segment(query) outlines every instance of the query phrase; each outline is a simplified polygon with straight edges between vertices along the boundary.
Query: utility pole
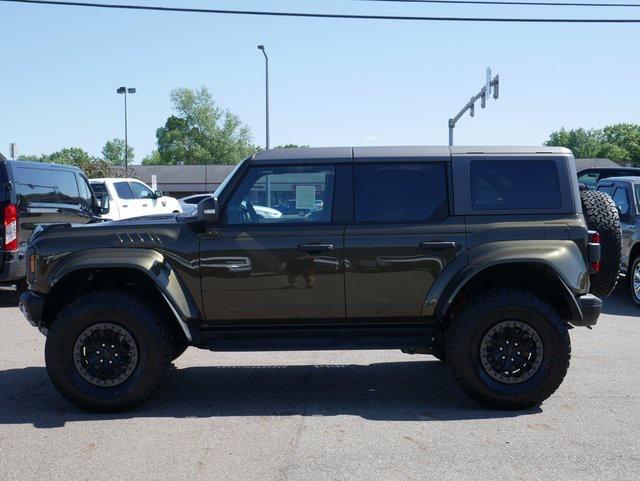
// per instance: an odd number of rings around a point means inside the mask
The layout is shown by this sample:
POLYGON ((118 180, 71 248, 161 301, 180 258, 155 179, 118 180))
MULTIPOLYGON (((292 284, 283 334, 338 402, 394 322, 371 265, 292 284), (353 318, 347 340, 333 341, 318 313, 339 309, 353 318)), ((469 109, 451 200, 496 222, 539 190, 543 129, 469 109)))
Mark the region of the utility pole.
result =
POLYGON ((266 95, 266 150, 270 149, 269 122, 269 59, 266 52, 264 45, 258 45, 257 49, 261 50, 265 58, 265 73, 266 95))
POLYGON ((128 136, 127 113, 127 93, 132 94, 136 94, 136 88, 128 88, 123 86, 118 88, 117 91, 118 94, 124 94, 124 110, 125 116, 124 114, 125 137, 125 172, 128 173, 128 136))
POLYGON ((491 70, 489 66, 486 72, 486 82, 478 94, 474 95, 458 114, 448 120, 449 136, 448 146, 453 146, 454 140, 454 129, 459 119, 468 111, 470 112, 470 116, 473 117, 475 113, 475 103, 479 98, 481 101, 481 108, 485 109, 487 98, 491 95, 491 91, 493 87, 493 99, 499 99, 499 75, 496 75, 495 78, 491 79, 491 70))

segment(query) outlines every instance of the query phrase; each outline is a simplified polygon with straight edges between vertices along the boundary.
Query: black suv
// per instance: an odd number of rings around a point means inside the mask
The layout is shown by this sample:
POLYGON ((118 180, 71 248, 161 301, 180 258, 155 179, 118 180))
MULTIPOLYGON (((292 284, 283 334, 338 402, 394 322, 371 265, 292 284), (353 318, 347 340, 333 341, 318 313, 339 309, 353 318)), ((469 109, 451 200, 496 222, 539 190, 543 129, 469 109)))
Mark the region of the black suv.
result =
POLYGON ((582 211, 573 157, 568 149, 544 147, 526 148, 364 147, 269 150, 242 161, 212 196, 199 204, 196 214, 145 218, 83 226, 52 226, 36 231, 28 249, 29 291, 21 297, 21 308, 30 323, 47 335, 45 357, 50 379, 62 395, 79 406, 98 411, 126 410, 153 393, 171 362, 190 346, 220 351, 332 349, 400 349, 408 353, 433 354, 447 363, 462 388, 477 401, 503 408, 520 408, 540 403, 557 389, 567 372, 571 352, 567 325, 594 326, 600 312, 601 300, 588 291, 601 261, 596 232, 589 232, 582 211), (268 217, 256 213, 286 203, 296 204, 295 210, 268 217))
POLYGON ((3 227, 2 236, 3 246, 0 252, 0 284, 10 285, 15 283, 19 290, 26 290, 25 273, 25 252, 28 240, 37 224, 68 223, 86 223, 94 220, 98 209, 87 179, 82 171, 75 167, 56 164, 5 160, 0 162, 0 213, 3 227))
POLYGON ((622 238, 622 271, 628 280, 632 298, 635 303, 640 306, 640 233, 638 229, 640 222, 640 177, 635 176, 627 177, 610 177, 597 183, 596 190, 610 195, 615 203, 620 215, 622 238))

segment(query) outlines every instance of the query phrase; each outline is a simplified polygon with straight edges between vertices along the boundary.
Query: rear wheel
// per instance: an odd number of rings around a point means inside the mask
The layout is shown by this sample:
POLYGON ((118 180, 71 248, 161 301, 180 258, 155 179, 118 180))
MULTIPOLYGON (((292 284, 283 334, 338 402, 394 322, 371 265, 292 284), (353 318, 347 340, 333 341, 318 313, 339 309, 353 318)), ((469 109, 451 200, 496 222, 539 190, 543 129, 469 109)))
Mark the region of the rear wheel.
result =
POLYGON ((131 408, 146 399, 156 390, 170 363, 173 350, 170 335, 164 323, 153 309, 134 295, 120 291, 102 291, 89 293, 78 297, 58 314, 50 327, 45 346, 45 359, 48 372, 53 384, 63 397, 79 407, 93 411, 106 412, 122 411, 131 408))
POLYGON ((584 215, 589 229, 597 231, 600 235, 601 253, 600 272, 590 275, 590 292, 597 296, 608 296, 615 288, 620 272, 622 249, 622 237, 619 216, 615 203, 609 195, 603 192, 590 190, 580 192, 584 215))
POLYGON ((632 298, 636 305, 640 307, 640 256, 636 256, 633 262, 631 269, 628 271, 627 276, 629 280, 629 286, 631 293, 632 298))
POLYGON ((447 363, 461 388, 476 401, 494 407, 505 409, 519 409, 537 405, 554 393, 563 380, 568 368, 570 357, 570 340, 566 326, 553 307, 532 293, 524 290, 506 288, 487 291, 476 296, 462 308, 448 329, 446 345, 447 363))

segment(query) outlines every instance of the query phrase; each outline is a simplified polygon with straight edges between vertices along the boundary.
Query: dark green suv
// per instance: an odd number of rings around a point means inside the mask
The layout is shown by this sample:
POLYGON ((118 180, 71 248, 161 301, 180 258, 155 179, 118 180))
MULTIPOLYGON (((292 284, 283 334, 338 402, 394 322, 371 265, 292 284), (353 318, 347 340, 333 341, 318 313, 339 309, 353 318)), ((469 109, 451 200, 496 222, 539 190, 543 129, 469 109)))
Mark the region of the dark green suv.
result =
POLYGON ((52 226, 36 230, 27 252, 29 291, 21 297, 21 308, 29 322, 46 334, 46 365, 53 384, 69 401, 90 410, 113 411, 130 408, 152 394, 171 363, 189 346, 218 351, 350 349, 399 349, 407 353, 432 354, 445 361, 462 388, 477 401, 502 408, 520 408, 540 403, 559 388, 571 359, 568 326, 594 326, 601 310, 601 300, 590 293, 590 279, 599 268, 600 252, 597 233, 588 230, 582 210, 573 157, 567 149, 546 147, 524 148, 363 147, 269 150, 241 162, 210 199, 202 201, 193 215, 151 217, 91 225, 52 226), (296 208, 279 211, 276 206, 292 204, 296 208))

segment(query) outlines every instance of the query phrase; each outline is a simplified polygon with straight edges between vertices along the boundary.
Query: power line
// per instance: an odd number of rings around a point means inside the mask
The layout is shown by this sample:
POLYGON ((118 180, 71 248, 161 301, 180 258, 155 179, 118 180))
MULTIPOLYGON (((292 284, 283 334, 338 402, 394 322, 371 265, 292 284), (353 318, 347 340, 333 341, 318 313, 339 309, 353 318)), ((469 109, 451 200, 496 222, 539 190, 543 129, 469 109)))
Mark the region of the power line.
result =
POLYGON ((354 0, 357 1, 374 2, 395 3, 416 3, 441 4, 497 5, 530 6, 552 6, 575 7, 630 7, 635 8, 640 7, 640 4, 614 3, 570 2, 556 2, 534 1, 513 1, 491 0, 354 0))
POLYGON ((63 6, 86 7, 95 8, 166 12, 197 13, 241 15, 281 17, 342 19, 375 20, 410 21, 478 22, 521 23, 557 23, 606 24, 640 24, 640 19, 599 18, 518 18, 484 17, 464 17, 412 16, 383 15, 345 14, 291 12, 273 11, 235 10, 176 7, 165 7, 146 5, 136 5, 48 0, 0 0, 2 2, 63 6))

